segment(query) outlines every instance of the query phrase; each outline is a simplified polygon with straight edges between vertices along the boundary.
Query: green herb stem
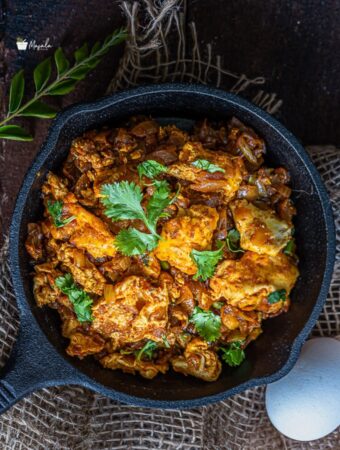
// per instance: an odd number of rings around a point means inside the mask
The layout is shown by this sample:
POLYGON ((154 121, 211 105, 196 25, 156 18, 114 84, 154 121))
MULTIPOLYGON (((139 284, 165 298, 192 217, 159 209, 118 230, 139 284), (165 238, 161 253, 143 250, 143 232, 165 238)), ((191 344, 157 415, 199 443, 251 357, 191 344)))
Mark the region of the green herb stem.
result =
POLYGON ((7 115, 5 119, 0 122, 0 127, 16 117, 20 116, 22 112, 38 100, 45 96, 48 96, 53 89, 57 87, 59 83, 67 79, 72 79, 72 75, 82 67, 88 67, 92 63, 96 62, 97 58, 101 57, 106 52, 104 51, 112 46, 119 43, 126 38, 126 31, 121 29, 118 33, 113 36, 111 40, 104 44, 104 47, 101 46, 87 57, 81 61, 77 62, 74 66, 67 70, 61 75, 58 74, 55 80, 49 85, 44 88, 38 92, 28 101, 14 112, 7 115))

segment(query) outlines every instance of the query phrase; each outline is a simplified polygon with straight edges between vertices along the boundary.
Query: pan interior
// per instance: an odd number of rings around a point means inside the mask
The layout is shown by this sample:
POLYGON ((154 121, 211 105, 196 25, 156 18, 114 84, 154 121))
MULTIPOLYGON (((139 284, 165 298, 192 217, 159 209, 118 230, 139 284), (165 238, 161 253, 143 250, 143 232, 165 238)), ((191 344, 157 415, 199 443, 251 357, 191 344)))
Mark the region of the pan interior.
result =
POLYGON ((38 324, 59 353, 75 367, 106 387, 141 398, 161 400, 189 400, 218 394, 254 378, 269 376, 278 371, 287 361, 292 344, 311 314, 319 294, 327 259, 327 251, 326 247, 327 235, 324 214, 317 188, 307 167, 294 147, 269 123, 245 107, 221 98, 205 96, 197 92, 159 92, 151 95, 127 96, 124 101, 107 103, 105 107, 79 110, 64 121, 56 143, 49 140, 43 150, 43 163, 29 190, 27 200, 23 206, 20 227, 20 269, 27 301, 37 320, 38 324), (172 123, 183 129, 189 130, 197 119, 225 120, 234 116, 253 128, 266 141, 267 149, 266 164, 273 166, 284 166, 289 170, 292 178, 293 199, 297 208, 297 214, 295 222, 296 238, 298 249, 300 277, 292 294, 292 306, 288 313, 264 322, 264 333, 246 349, 246 361, 240 367, 232 369, 225 366, 218 381, 208 383, 172 372, 157 377, 151 381, 144 378, 102 368, 93 358, 81 360, 67 356, 65 350, 67 343, 60 333, 60 321, 56 313, 48 308, 39 309, 35 304, 32 292, 32 283, 30 274, 32 270, 24 245, 28 223, 38 220, 42 213, 41 186, 49 169, 56 172, 67 153, 72 139, 87 130, 107 124, 115 126, 128 117, 136 114, 151 115, 163 124, 172 123))

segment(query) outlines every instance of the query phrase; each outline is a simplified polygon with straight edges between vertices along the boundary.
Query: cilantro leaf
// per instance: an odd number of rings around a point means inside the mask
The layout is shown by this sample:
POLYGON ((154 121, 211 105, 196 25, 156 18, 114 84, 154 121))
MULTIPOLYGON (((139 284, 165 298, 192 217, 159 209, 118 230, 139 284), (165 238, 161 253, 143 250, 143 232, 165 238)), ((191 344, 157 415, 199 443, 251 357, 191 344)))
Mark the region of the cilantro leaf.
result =
POLYGON ((219 338, 220 334, 221 324, 221 320, 220 316, 216 315, 211 311, 206 311, 196 306, 188 322, 194 323, 196 329, 200 336, 204 338, 207 342, 214 342, 219 338))
POLYGON ((293 256, 295 252, 296 248, 295 242, 292 238, 286 245, 284 249, 283 248, 283 253, 287 255, 288 256, 293 256))
POLYGON ((105 213, 108 217, 114 220, 131 219, 138 219, 143 221, 151 234, 144 233, 134 228, 130 228, 120 231, 116 237, 115 244, 119 251, 123 254, 129 256, 139 255, 152 250, 156 247, 160 237, 157 233, 156 228, 158 219, 165 216, 164 209, 171 204, 170 189, 169 184, 165 181, 155 180, 154 185, 155 189, 144 210, 142 206, 143 195, 139 186, 132 182, 124 181, 104 185, 101 190, 102 197, 101 201, 106 208, 105 213))
POLYGON ((142 348, 136 352, 136 357, 137 361, 139 361, 144 357, 148 359, 152 359, 154 351, 155 351, 157 347, 157 343, 155 341, 149 340, 148 340, 142 348))
POLYGON ((138 255, 154 249, 157 245, 159 237, 156 230, 157 222, 160 217, 164 216, 164 209, 171 203, 170 190, 169 184, 165 181, 155 181, 155 190, 148 202, 145 211, 142 206, 143 195, 139 186, 132 182, 124 181, 104 185, 101 190, 102 197, 101 201, 106 208, 105 213, 108 217, 114 220, 131 219, 138 219, 143 221, 151 234, 141 232, 133 227, 126 230, 121 230, 116 237, 115 244, 121 253, 128 256, 138 255))
POLYGON ((170 269, 170 264, 166 261, 160 261, 160 263, 161 269, 166 271, 170 269))
POLYGON ((102 186, 101 191, 102 198, 101 199, 102 204, 106 207, 105 211, 105 215, 113 220, 138 219, 145 221, 145 213, 142 207, 141 203, 143 196, 140 187, 135 184, 136 183, 125 181, 117 182, 111 184, 106 184, 102 186))
POLYGON ((286 296, 287 294, 286 289, 282 289, 274 291, 272 293, 268 295, 267 299, 269 304, 274 304, 280 301, 280 300, 284 301, 286 300, 286 296))
POLYGON ((134 256, 143 254, 147 251, 151 251, 157 246, 158 242, 158 237, 152 234, 144 233, 134 228, 127 228, 129 229, 124 229, 119 232, 115 239, 115 245, 122 254, 126 256, 134 256))
POLYGON ((158 220, 163 214, 164 209, 168 207, 172 200, 170 196, 170 189, 169 184, 165 181, 159 181, 155 186, 156 188, 153 194, 149 200, 146 207, 147 215, 149 222, 155 227, 158 220))
POLYGON ((73 280, 72 275, 68 273, 64 276, 56 277, 55 282, 56 286, 65 294, 67 295, 69 299, 72 304, 76 315, 79 322, 88 322, 93 320, 91 306, 93 302, 89 295, 75 284, 73 280))
POLYGON ((61 201, 57 201, 53 202, 49 201, 47 203, 47 209, 52 218, 54 225, 59 228, 68 224, 74 220, 75 218, 76 217, 72 216, 68 218, 64 218, 62 217, 63 209, 63 204, 61 201))
POLYGON ((167 167, 161 164, 154 160, 146 160, 138 165, 137 168, 138 173, 140 178, 142 178, 142 176, 152 179, 156 177, 160 174, 167 171, 167 167))
POLYGON ((203 159, 198 159, 190 164, 194 165, 193 166, 211 173, 220 172, 225 173, 225 170, 220 167, 219 166, 212 163, 207 160, 203 159))
POLYGON ((130 349, 120 349, 119 352, 120 354, 125 355, 130 355, 134 353, 134 350, 130 349))
POLYGON ((215 271, 215 267, 223 256, 223 245, 220 244, 220 248, 214 251, 199 251, 195 249, 191 251, 190 255, 197 267, 197 273, 192 277, 196 280, 198 279, 202 281, 205 281, 213 275, 215 271))
POLYGON ((217 301, 213 303, 212 306, 216 309, 221 309, 225 304, 226 303, 219 301, 217 301))
POLYGON ((222 357, 223 361, 227 363, 229 366, 234 367, 238 366, 244 361, 245 357, 245 353, 243 349, 241 347, 242 342, 238 341, 237 342, 233 342, 226 347, 222 347, 219 349, 223 352, 222 357))
POLYGON ((164 336, 163 334, 162 338, 165 348, 169 349, 171 346, 165 334, 164 336))
POLYGON ((226 240, 229 251, 236 253, 239 252, 244 253, 244 250, 240 248, 240 234, 237 229, 232 229, 228 232, 226 240))

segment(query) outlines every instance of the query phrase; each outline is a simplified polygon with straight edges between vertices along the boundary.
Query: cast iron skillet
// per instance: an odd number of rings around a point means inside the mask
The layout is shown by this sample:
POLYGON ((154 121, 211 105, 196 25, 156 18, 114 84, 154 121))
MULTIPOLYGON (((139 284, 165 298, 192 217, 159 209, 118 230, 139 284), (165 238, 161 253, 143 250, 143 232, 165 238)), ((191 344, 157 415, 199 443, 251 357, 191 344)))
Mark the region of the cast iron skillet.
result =
POLYGON ((254 386, 273 382, 288 373, 295 363, 303 343, 314 325, 325 301, 331 278, 335 250, 333 220, 329 201, 319 175, 304 150, 293 136, 280 124, 266 113, 242 99, 218 90, 196 85, 167 84, 142 87, 110 96, 89 104, 81 104, 64 111, 53 122, 47 140, 26 176, 18 196, 10 230, 10 258, 12 277, 20 311, 21 325, 19 335, 10 359, 3 373, 0 389, 0 411, 4 411, 18 400, 34 390, 51 385, 76 384, 84 386, 121 402, 150 407, 175 408, 194 407, 221 400, 254 386), (247 348, 247 360, 237 369, 224 368, 218 381, 210 383, 171 372, 149 381, 140 377, 104 369, 93 359, 80 360, 68 357, 65 351, 66 340, 61 337, 59 320, 54 310, 37 308, 32 293, 31 267, 24 246, 27 224, 38 219, 42 212, 40 189, 48 170, 57 170, 66 156, 72 139, 89 129, 108 123, 113 125, 134 114, 150 114, 164 122, 176 123, 180 127, 189 128, 196 119, 207 117, 213 119, 227 119, 234 115, 253 128, 266 140, 268 148, 267 163, 274 166, 282 165, 290 170, 298 214, 295 223, 301 274, 292 296, 292 306, 289 312, 264 323, 264 334, 247 348))

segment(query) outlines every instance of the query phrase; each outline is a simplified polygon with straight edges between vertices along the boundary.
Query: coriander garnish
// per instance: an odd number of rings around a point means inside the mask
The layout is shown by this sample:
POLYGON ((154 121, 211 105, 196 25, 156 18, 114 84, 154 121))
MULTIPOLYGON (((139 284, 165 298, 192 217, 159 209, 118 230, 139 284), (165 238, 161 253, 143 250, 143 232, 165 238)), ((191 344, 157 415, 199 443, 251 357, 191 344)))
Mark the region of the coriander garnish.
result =
POLYGON ((236 341, 238 342, 233 342, 226 347, 221 347, 220 349, 223 353, 222 352, 222 357, 223 361, 227 363, 229 366, 233 367, 238 366, 244 361, 245 357, 245 353, 243 349, 241 348, 242 342, 240 341, 236 341))
POLYGON ((53 202, 49 201, 47 203, 47 209, 52 218, 54 225, 59 228, 68 224, 76 218, 73 216, 67 218, 63 218, 62 215, 63 204, 61 201, 57 201, 53 202))
POLYGON ((220 335, 221 324, 221 320, 220 316, 216 315, 211 311, 206 311, 196 306, 190 318, 189 322, 193 323, 199 335, 209 342, 213 342, 217 340, 220 335))
POLYGON ((146 160, 138 165, 137 168, 138 173, 140 178, 142 178, 142 176, 152 179, 156 177, 162 173, 167 171, 167 167, 161 164, 154 160, 146 160))
POLYGON ((295 253, 296 246, 294 240, 295 239, 291 239, 286 245, 284 249, 283 248, 283 253, 287 255, 288 256, 293 256, 295 253))
POLYGON ((142 254, 153 249, 157 246, 160 237, 156 230, 158 219, 164 216, 164 210, 171 204, 170 189, 168 183, 164 181, 157 183, 153 194, 146 205, 146 211, 142 206, 143 195, 140 187, 132 182, 122 181, 103 185, 101 192, 102 197, 101 201, 106 208, 104 213, 114 221, 127 219, 131 220, 138 219, 144 222, 150 233, 144 233, 134 228, 130 228, 120 231, 116 237, 115 243, 120 252, 127 256, 132 256, 142 254))
POLYGON ((144 255, 147 251, 151 251, 157 246, 158 242, 158 237, 153 234, 146 233, 142 232, 134 228, 130 227, 130 228, 121 230, 118 234, 115 239, 115 245, 122 254, 126 256, 131 256, 144 255))
POLYGON ((145 344, 140 350, 136 351, 136 360, 139 361, 143 358, 146 358, 150 360, 152 359, 154 352, 157 348, 157 344, 155 341, 149 340, 145 343, 145 344))
POLYGON ((236 253, 241 252, 239 253, 244 253, 244 251, 240 246, 240 234, 238 230, 234 228, 229 231, 227 235, 226 241, 229 251, 236 253))
POLYGON ((282 300, 283 302, 284 300, 285 302, 287 293, 285 289, 279 289, 281 290, 277 290, 269 294, 267 298, 269 304, 274 304, 282 300))
POLYGON ((220 172, 225 173, 225 170, 218 166, 219 165, 214 164, 207 160, 203 159, 197 159, 197 160, 191 163, 194 167, 198 168, 211 173, 220 172))
POLYGON ((193 278, 198 280, 205 281, 213 275, 215 271, 215 267, 223 256, 223 244, 219 243, 220 248, 216 250, 212 251, 204 251, 192 250, 190 254, 191 257, 195 263, 197 267, 197 271, 193 278))
POLYGON ((78 287, 74 282, 71 274, 67 273, 65 276, 61 276, 55 279, 55 284, 63 293, 67 295, 69 299, 72 304, 76 315, 79 322, 88 322, 93 320, 92 315, 91 306, 93 301, 85 291, 78 287))

